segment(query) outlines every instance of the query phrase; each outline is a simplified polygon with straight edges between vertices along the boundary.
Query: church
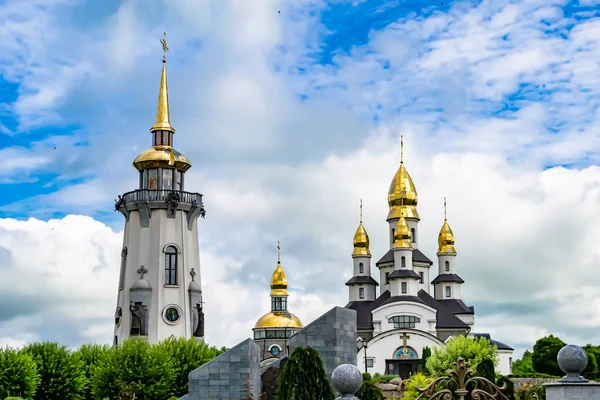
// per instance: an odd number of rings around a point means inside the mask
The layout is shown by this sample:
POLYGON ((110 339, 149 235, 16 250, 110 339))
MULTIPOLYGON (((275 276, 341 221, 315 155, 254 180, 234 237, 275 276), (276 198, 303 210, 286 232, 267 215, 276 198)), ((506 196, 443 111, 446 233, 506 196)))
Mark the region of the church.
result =
POLYGON ((425 348, 442 347, 452 336, 485 337, 498 347, 499 359, 497 371, 503 374, 509 374, 511 370, 513 349, 505 344, 491 339, 490 334, 477 334, 472 332, 475 320, 475 309, 463 301, 461 289, 464 280, 459 276, 454 236, 446 217, 446 200, 444 199, 444 220, 438 236, 437 275, 431 282, 434 293, 430 293, 430 270, 435 263, 419 249, 419 227, 420 216, 417 210, 418 197, 416 189, 401 157, 400 165, 391 183, 388 195, 389 212, 387 218, 389 238, 389 249, 374 265, 379 271, 378 280, 373 278, 369 237, 362 221, 362 201, 359 225, 353 238, 353 276, 346 282, 349 292, 349 302, 346 307, 357 311, 358 347, 357 361, 359 369, 369 373, 392 374, 406 378, 421 369, 421 356, 425 348))

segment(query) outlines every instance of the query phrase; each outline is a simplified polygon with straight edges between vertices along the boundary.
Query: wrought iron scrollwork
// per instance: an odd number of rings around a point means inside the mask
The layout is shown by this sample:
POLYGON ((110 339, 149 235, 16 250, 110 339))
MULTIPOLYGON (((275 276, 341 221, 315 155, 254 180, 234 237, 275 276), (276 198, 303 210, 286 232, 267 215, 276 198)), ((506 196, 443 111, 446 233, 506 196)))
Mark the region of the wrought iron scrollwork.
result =
POLYGON ((437 378, 426 387, 422 388, 416 387, 417 391, 420 393, 416 400, 452 400, 456 397, 459 400, 464 400, 469 393, 472 400, 509 400, 503 393, 507 387, 506 382, 500 388, 487 379, 482 377, 473 376, 473 370, 467 368, 464 358, 459 358, 454 364, 454 369, 448 371, 448 376, 437 378))

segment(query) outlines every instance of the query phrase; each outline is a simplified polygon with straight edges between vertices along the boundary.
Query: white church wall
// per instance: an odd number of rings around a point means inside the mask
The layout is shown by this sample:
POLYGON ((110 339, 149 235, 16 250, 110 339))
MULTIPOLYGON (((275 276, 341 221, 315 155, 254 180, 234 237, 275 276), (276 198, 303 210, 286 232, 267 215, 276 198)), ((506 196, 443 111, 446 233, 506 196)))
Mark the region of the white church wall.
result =
POLYGON ((431 331, 431 321, 436 321, 436 311, 430 307, 419 303, 409 302, 395 302, 375 309, 372 313, 374 324, 376 321, 380 324, 381 332, 384 332, 395 329, 393 323, 389 323, 389 318, 395 316, 406 315, 418 317, 421 321, 415 324, 415 329, 418 329, 427 332, 431 331))
MULTIPOLYGON (((379 373, 384 375, 386 371, 386 360, 393 359, 397 350, 403 346, 403 341, 402 336, 405 332, 409 337, 406 344, 415 351, 418 358, 421 358, 423 349, 426 346, 433 350, 433 348, 443 346, 443 342, 433 336, 426 333, 412 330, 405 330, 400 329, 386 332, 374 337, 368 344, 366 351, 367 359, 373 359, 373 367, 366 369, 371 374, 379 373)), ((365 372, 365 349, 360 349, 357 355, 357 366, 361 372, 365 372)))
POLYGON ((496 372, 504 375, 508 375, 512 373, 512 362, 513 350, 499 350, 498 352, 499 356, 499 360, 498 365, 496 368, 496 372))

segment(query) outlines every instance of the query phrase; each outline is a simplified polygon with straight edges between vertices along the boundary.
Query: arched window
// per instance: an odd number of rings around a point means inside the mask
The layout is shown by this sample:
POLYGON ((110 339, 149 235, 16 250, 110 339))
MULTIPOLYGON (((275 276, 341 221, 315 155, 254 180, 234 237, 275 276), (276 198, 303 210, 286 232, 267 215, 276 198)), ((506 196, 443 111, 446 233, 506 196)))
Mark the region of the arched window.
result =
POLYGON ((447 273, 450 269, 450 266, 449 261, 445 261, 445 270, 447 273))
POLYGON ((359 265, 359 273, 364 273, 364 265, 365 264, 361 263, 359 265))
POLYGON ((364 299, 364 288, 360 287, 362 288, 359 288, 359 299, 364 299))
POLYGON ((447 297, 451 297, 451 288, 450 286, 446 286, 445 288, 446 294, 445 292, 446 296, 447 297))
POLYGON ((393 227, 392 232, 391 243, 394 243, 395 234, 395 230, 393 227))
POLYGON ((416 242, 416 239, 415 228, 412 228, 411 231, 411 242, 414 243, 416 242))
POLYGON ((402 294, 406 294, 407 292, 407 282, 401 282, 401 290, 402 294))
POLYGON ((127 247, 123 247, 121 255, 120 275, 119 280, 119 289, 123 289, 124 287, 125 272, 127 253, 127 247))
POLYGON ((402 256, 401 259, 401 267, 404 267, 402 268, 406 267, 406 260, 405 256, 402 256))
POLYGON ((394 316, 388 319, 388 322, 393 324, 395 329, 396 328, 415 328, 416 323, 420 323, 420 318, 413 316, 403 315, 399 315, 401 316, 394 316))
POLYGON ((165 250, 165 285, 177 285, 177 249, 173 246, 168 246, 165 250))

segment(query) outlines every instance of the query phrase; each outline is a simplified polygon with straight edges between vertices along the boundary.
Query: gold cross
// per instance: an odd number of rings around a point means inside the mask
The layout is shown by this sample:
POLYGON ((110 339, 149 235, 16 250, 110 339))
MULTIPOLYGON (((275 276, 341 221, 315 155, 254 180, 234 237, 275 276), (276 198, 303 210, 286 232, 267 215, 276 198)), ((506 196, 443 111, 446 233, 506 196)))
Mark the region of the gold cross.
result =
POLYGON ((447 216, 446 201, 446 197, 444 197, 444 217, 445 221, 447 220, 447 216))
POLYGON ((277 244, 278 256, 278 263, 280 263, 280 244, 279 240, 277 244))
POLYGON ((400 337, 403 341, 403 348, 406 349, 407 347, 407 340, 410 339, 410 335, 408 335, 405 333, 403 333, 400 337))
POLYGON ((401 163, 403 163, 403 147, 404 149, 403 140, 403 135, 401 135, 401 163))
POLYGON ((363 216, 362 212, 363 208, 362 199, 360 199, 360 221, 361 225, 363 221, 363 216))
POLYGON ((161 46, 162 44, 163 54, 163 62, 166 62, 166 52, 170 50, 169 49, 167 46, 166 37, 166 32, 164 32, 164 36, 163 39, 160 40, 161 46))

